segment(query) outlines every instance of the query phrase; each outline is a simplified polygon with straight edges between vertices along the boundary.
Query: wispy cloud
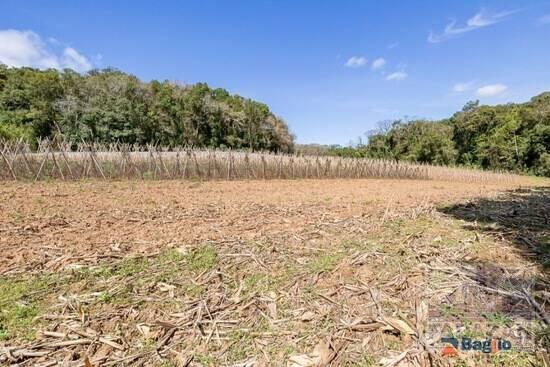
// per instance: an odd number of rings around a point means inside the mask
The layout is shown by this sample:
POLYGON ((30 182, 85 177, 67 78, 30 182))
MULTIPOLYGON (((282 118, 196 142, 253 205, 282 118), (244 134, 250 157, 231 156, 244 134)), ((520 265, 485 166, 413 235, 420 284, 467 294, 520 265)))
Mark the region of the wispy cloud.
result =
POLYGON ((452 91, 458 93, 462 93, 472 89, 474 83, 470 81, 471 82, 462 82, 454 84, 452 88, 452 91))
POLYGON ((465 25, 458 25, 456 20, 451 21, 444 29, 443 32, 439 33, 430 32, 428 36, 428 42, 433 43, 437 43, 445 41, 461 34, 465 33, 496 24, 506 19, 506 18, 514 13, 514 11, 507 11, 496 13, 488 13, 482 10, 467 20, 465 25))
POLYGON ((51 38, 48 44, 42 40, 38 34, 28 30, 24 31, 10 29, 6 30, 0 30, 0 62, 8 66, 13 67, 29 66, 42 69, 53 68, 57 69, 70 68, 79 72, 83 72, 91 69, 92 65, 89 60, 75 49, 71 47, 66 47, 60 50, 53 47, 58 41, 53 42, 51 38))
POLYGON ((391 43, 387 45, 387 49, 393 49, 399 46, 399 43, 398 42, 395 42, 391 43))
POLYGON ((547 25, 550 24, 550 14, 549 14, 542 16, 537 19, 536 24, 539 26, 547 25))
POLYGON ((379 70, 383 68, 385 66, 386 62, 384 58, 376 58, 372 63, 371 68, 374 70, 379 70))
POLYGON ((498 84, 494 84, 486 85, 481 87, 476 90, 476 95, 479 97, 492 97, 498 95, 502 93, 508 89, 507 86, 499 83, 498 84))
POLYGON ((357 68, 365 66, 367 63, 367 58, 366 58, 362 56, 351 56, 353 57, 349 58, 345 64, 346 67, 355 68, 357 68))
POLYGON ((386 80, 392 81, 393 80, 403 80, 407 78, 408 76, 408 74, 406 72, 402 71, 398 71, 387 75, 386 80))
POLYGON ((92 66, 88 59, 73 48, 68 47, 64 49, 62 58, 61 59, 61 63, 67 67, 77 71, 84 71, 91 70, 92 66))

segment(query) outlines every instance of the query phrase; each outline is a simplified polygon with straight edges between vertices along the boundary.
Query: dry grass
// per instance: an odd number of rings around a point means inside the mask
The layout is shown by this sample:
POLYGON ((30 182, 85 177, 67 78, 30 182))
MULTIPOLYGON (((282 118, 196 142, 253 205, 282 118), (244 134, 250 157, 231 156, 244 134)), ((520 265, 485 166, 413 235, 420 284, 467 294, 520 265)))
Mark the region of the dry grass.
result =
POLYGON ((269 179, 328 178, 391 178, 424 179, 469 182, 520 182, 521 178, 511 174, 491 172, 472 169, 434 166, 386 160, 283 155, 233 151, 197 150, 177 148, 169 150, 154 146, 141 147, 119 144, 112 145, 55 143, 45 140, 40 142, 38 152, 31 152, 27 144, 10 142, 0 142, 0 180, 35 180, 55 178, 65 180, 88 178, 119 179, 201 179, 206 180, 269 179))
POLYGON ((457 358, 442 358, 438 350, 438 333, 430 328, 435 317, 448 317, 462 325, 454 331, 469 336, 502 335, 510 330, 527 330, 536 347, 543 346, 549 281, 544 269, 550 208, 547 188, 510 191, 517 187, 508 183, 480 185, 436 181, 380 180, 276 180, 243 182, 107 181, 31 183, 5 182, 0 190, 0 243, 5 255, 0 265, 0 344, 0 364, 23 366, 86 366, 140 365, 153 366, 369 366, 543 366, 536 355, 518 351, 488 355, 464 352, 457 358))

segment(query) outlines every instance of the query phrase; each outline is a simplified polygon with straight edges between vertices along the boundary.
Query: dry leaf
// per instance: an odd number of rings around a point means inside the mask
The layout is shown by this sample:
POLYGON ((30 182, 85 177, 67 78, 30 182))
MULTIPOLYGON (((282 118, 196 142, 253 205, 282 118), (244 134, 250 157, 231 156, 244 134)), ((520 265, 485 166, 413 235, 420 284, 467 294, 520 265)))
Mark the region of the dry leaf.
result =
POLYGON ((388 317, 384 317, 383 320, 386 324, 390 325, 393 328, 397 330, 402 334, 409 335, 414 335, 415 331, 404 321, 396 318, 388 317))
POLYGON ((137 327, 138 331, 142 334, 144 338, 148 339, 151 333, 150 332, 150 327, 144 324, 139 324, 135 327, 137 327))
POLYGON ((232 302, 236 303, 240 303, 241 299, 240 298, 242 291, 244 287, 244 283, 242 279, 241 279, 239 283, 239 286, 237 290, 230 299, 232 302))
POLYGON ((182 255, 187 255, 188 251, 186 247, 179 247, 175 249, 175 251, 182 255))
POLYGON ((168 284, 166 283, 160 282, 156 284, 158 285, 157 286, 161 292, 168 292, 170 297, 173 298, 174 296, 174 289, 177 288, 173 285, 168 284))
POLYGON ((158 284, 157 282, 157 286, 161 292, 167 292, 176 288, 175 286, 166 283, 160 282, 158 284))
POLYGON ((385 358, 387 357, 382 358, 379 362, 383 367, 391 367, 395 366, 403 360, 407 355, 409 351, 410 350, 407 350, 398 355, 393 357, 394 358, 385 358))
POLYGON ((276 299, 277 297, 275 293, 274 292, 270 292, 269 296, 271 300, 267 303, 267 307, 269 312, 270 317, 274 320, 278 319, 277 318, 277 310, 276 299))
POLYGON ((291 356, 287 363, 287 367, 327 367, 334 358, 336 354, 330 343, 330 339, 319 341, 312 353, 308 354, 299 355, 291 356))
POLYGON ((326 366, 331 362, 335 355, 335 351, 332 348, 329 340, 325 341, 321 341, 315 348, 313 352, 319 355, 319 357, 318 366, 321 367, 326 366))
POLYGON ((257 366, 257 362, 255 358, 252 358, 243 362, 231 365, 231 367, 253 367, 257 366))
POLYGON ((298 355, 294 356, 291 356, 288 361, 287 363, 287 367, 311 367, 315 366, 316 362, 316 359, 307 355, 298 355))
POLYGON ((300 316, 300 320, 304 322, 306 322, 310 321, 314 319, 315 315, 314 313, 310 311, 306 311, 300 316))

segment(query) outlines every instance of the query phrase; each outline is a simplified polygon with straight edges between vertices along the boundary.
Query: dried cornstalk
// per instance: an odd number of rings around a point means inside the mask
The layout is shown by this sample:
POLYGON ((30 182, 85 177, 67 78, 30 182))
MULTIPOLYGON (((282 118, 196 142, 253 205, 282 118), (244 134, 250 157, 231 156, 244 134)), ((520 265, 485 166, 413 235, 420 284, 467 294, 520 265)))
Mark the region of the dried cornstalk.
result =
POLYGON ((39 140, 37 151, 33 152, 22 140, 14 142, 0 142, 0 180, 36 180, 44 178, 78 179, 95 177, 114 179, 124 178, 133 179, 151 178, 156 179, 182 179, 192 178, 209 180, 216 179, 257 179, 344 178, 368 178, 425 179, 483 183, 488 182, 504 182, 511 183, 519 181, 519 176, 511 174, 470 169, 435 166, 405 162, 388 161, 365 158, 320 157, 308 157, 260 152, 238 151, 223 151, 208 149, 193 149, 178 147, 171 150, 156 145, 140 146, 125 144, 112 144, 108 145, 81 143, 58 142, 54 145, 50 140, 39 140))

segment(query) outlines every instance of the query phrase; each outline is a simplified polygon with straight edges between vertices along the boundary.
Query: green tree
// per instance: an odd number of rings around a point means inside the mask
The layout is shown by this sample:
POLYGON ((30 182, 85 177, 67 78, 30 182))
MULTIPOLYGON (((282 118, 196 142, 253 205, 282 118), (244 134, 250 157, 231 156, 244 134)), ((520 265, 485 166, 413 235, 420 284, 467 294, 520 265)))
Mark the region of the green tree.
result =
POLYGON ((113 69, 93 70, 86 74, 80 74, 70 70, 48 70, 44 71, 28 68, 10 68, 0 65, 0 137, 7 139, 24 138, 30 140, 49 137, 60 132, 69 140, 76 141, 120 142, 143 144, 152 143, 173 146, 178 145, 292 152, 294 139, 285 122, 273 114, 266 105, 237 95, 232 95, 222 88, 212 89, 206 84, 184 85, 167 81, 163 82, 155 81, 144 83, 134 76, 113 69))

